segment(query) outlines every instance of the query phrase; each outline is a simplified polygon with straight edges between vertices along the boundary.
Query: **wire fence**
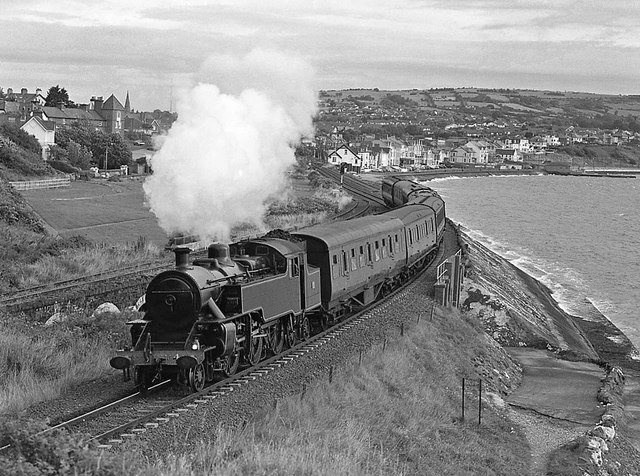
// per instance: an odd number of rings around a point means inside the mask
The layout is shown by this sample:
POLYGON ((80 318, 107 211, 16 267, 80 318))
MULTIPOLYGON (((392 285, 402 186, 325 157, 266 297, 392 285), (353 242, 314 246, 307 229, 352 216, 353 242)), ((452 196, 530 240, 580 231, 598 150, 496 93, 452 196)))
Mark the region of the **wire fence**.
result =
POLYGON ((56 188, 69 187, 71 181, 69 176, 62 178, 45 179, 41 180, 23 181, 9 182, 11 186, 15 189, 19 191, 56 188))

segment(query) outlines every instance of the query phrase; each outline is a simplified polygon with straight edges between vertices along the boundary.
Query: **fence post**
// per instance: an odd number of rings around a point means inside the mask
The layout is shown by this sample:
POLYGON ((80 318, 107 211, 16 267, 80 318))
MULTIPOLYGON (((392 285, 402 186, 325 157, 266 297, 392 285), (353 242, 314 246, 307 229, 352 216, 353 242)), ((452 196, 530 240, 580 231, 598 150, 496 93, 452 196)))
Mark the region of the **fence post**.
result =
POLYGON ((359 354, 359 365, 361 365, 362 361, 362 349, 360 349, 359 354))
POLYGON ((333 372, 334 368, 333 365, 331 365, 329 371, 329 383, 332 383, 333 376, 333 372))
POLYGON ((400 336, 403 336, 404 334, 404 323, 401 323, 400 334, 400 336))
POLYGON ((483 380, 479 379, 479 386, 478 407, 478 423, 479 427, 481 425, 482 415, 482 381, 483 380))
POLYGON ((462 400, 461 398, 462 405, 462 409, 461 414, 462 415, 461 419, 463 423, 465 419, 465 379, 463 376, 462 381, 462 400))

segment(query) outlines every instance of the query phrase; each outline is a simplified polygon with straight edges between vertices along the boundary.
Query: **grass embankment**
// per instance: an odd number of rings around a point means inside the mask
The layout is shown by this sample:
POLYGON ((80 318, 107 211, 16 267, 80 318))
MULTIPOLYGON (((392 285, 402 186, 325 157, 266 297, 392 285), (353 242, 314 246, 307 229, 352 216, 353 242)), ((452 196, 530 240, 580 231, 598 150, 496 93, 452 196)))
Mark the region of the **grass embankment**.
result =
MULTIPOLYGON (((219 428, 216 434, 194 442, 189 453, 181 455, 162 455, 149 459, 136 457, 129 452, 116 461, 94 449, 84 453, 84 459, 93 454, 93 464, 87 473, 100 474, 99 464, 119 468, 123 474, 141 475, 270 474, 419 474, 430 475, 527 474, 530 454, 525 438, 505 417, 502 410, 486 403, 500 399, 485 396, 482 425, 477 424, 477 389, 467 391, 467 421, 461 421, 461 377, 476 378, 484 376, 485 390, 496 392, 507 371, 515 381, 518 377, 508 358, 499 347, 490 344, 481 329, 456 311, 437 310, 432 321, 426 319, 405 328, 404 336, 391 337, 384 347, 379 345, 367 351, 360 362, 358 354, 334 372, 331 385, 327 379, 312 383, 303 395, 294 395, 262 410, 262 416, 243 428, 219 428)), ((51 452, 26 451, 13 457, 40 464, 48 457, 69 460, 67 444, 56 445, 48 440, 51 452)), ((176 435, 176 441, 184 441, 184 435, 176 435)))
POLYGON ((58 397, 65 391, 74 386, 97 378, 111 371, 108 362, 113 349, 127 341, 127 333, 124 325, 127 313, 119 316, 107 315, 93 318, 77 312, 67 321, 46 327, 18 320, 20 316, 12 319, 3 316, 3 327, 0 331, 0 415, 18 412, 36 403, 58 397))

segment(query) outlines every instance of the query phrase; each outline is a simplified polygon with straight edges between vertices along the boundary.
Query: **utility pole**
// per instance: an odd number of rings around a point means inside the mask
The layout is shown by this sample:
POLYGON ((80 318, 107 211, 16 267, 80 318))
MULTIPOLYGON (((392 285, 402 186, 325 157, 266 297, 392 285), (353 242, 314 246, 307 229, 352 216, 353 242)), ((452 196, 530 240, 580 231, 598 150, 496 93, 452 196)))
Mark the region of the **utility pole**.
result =
POLYGON ((108 153, 108 149, 109 145, 107 142, 105 150, 105 157, 104 168, 106 174, 107 169, 108 153))

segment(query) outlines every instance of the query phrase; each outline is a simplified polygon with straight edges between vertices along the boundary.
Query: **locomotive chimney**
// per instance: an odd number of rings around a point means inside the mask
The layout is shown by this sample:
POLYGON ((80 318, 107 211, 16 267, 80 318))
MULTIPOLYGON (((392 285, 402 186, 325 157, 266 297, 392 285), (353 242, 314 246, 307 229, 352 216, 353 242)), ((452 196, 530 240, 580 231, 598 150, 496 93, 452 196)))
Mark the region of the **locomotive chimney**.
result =
POLYGON ((191 249, 187 247, 177 247, 172 251, 174 251, 176 260, 176 268, 184 268, 188 267, 189 261, 188 263, 189 254, 191 251, 191 249))

